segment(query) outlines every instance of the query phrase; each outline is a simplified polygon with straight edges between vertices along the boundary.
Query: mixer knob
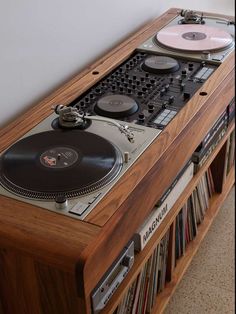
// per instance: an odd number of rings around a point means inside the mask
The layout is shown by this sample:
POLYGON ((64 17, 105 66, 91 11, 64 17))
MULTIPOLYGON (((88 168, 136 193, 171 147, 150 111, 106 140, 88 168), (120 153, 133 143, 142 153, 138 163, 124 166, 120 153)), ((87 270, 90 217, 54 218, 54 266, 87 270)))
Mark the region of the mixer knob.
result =
POLYGON ((134 74, 133 76, 133 80, 136 80, 137 78, 134 74))
POLYGON ((95 91, 97 93, 101 93, 101 89, 100 88, 96 88, 95 91))
POLYGON ((185 100, 186 100, 190 98, 191 97, 190 93, 186 92, 183 94, 184 101, 185 100))
POLYGON ((154 110, 154 105, 153 104, 149 104, 148 106, 148 110, 151 114, 154 110))
POLYGON ((153 79, 151 79, 150 82, 151 84, 155 84, 155 80, 153 79))
POLYGON ((142 91, 138 91, 138 95, 139 97, 143 96, 143 92, 142 91))
POLYGON ((193 70, 193 65, 194 67, 193 63, 189 63, 188 66, 190 71, 193 70))
POLYGON ((170 83, 172 83, 174 79, 173 75, 172 77, 171 75, 169 78, 170 83))
POLYGON ((145 75, 147 79, 149 77, 149 73, 147 73, 145 75))
POLYGON ((180 87, 181 91, 183 91, 185 86, 184 82, 183 84, 182 82, 180 87))
POLYGON ((129 94, 133 93, 132 92, 132 91, 129 87, 127 90, 128 95, 129 94))
POLYGON ((169 97, 168 102, 170 104, 174 102, 174 96, 173 95, 169 97))
POLYGON ((168 91, 170 86, 171 85, 167 84, 165 86, 165 91, 168 91))
POLYGON ((144 122, 145 118, 144 114, 143 113, 139 113, 138 118, 138 119, 140 122, 144 122))
POLYGON ((165 88, 162 88, 160 92, 160 96, 162 97, 163 96, 165 92, 165 88))
POLYGON ((185 76, 187 75, 187 71, 186 70, 182 70, 182 76, 186 77, 185 76))
POLYGON ((166 109, 167 104, 168 106, 168 101, 164 101, 162 104, 162 108, 165 109, 166 109))

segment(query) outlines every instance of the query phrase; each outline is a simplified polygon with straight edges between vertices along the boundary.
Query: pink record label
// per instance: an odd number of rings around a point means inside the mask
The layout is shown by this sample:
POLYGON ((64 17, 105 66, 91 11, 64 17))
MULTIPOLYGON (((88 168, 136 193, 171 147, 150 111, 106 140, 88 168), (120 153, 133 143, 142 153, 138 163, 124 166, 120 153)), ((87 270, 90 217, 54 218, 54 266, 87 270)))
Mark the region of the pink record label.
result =
POLYGON ((184 50, 191 52, 210 50, 216 50, 225 48, 231 44, 233 40, 230 34, 222 30, 217 28, 204 25, 191 25, 181 25, 171 26, 164 28, 157 33, 156 37, 157 41, 165 46, 173 49, 184 50))

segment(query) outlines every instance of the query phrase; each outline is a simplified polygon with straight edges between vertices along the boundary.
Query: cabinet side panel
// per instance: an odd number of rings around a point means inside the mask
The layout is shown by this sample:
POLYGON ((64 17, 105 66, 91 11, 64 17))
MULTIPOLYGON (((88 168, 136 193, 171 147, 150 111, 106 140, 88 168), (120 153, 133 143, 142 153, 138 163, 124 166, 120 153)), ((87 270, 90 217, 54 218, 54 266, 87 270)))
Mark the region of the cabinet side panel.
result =
POLYGON ((36 278, 35 273, 35 269, 33 260, 29 257, 18 254, 18 252, 10 250, 2 249, 0 251, 0 297, 2 304, 2 310, 0 306, 0 308, 4 314, 42 314, 40 310, 40 305, 39 296, 36 278))
POLYGON ((73 274, 63 272, 59 270, 40 263, 35 263, 36 274, 38 283, 41 304, 42 314, 56 313, 57 314, 74 314, 83 313, 83 311, 80 311, 79 306, 78 297, 76 293, 76 288, 73 274))

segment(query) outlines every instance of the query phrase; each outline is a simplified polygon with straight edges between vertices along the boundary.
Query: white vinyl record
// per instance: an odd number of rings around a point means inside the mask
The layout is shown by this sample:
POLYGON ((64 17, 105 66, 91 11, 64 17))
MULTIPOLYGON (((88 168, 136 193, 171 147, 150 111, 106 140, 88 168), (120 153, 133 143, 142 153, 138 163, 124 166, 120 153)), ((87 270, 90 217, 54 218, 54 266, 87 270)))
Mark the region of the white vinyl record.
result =
POLYGON ((208 51, 212 51, 226 48, 234 41, 231 35, 225 31, 218 28, 204 25, 187 25, 178 25, 166 27, 162 29, 156 34, 156 38, 159 43, 169 48, 191 52, 208 51))

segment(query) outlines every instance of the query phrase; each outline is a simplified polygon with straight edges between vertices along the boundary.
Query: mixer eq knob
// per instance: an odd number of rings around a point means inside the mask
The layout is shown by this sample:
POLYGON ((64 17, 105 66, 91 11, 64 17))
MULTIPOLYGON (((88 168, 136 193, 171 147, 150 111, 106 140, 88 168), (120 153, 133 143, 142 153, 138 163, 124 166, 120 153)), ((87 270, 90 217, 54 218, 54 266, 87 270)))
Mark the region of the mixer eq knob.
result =
POLYGON ((139 113, 138 118, 139 122, 144 122, 145 118, 145 115, 143 113, 139 113))
POLYGON ((153 112, 155 108, 153 104, 148 104, 148 112, 151 113, 153 112))
POLYGON ((171 104, 174 102, 175 97, 172 95, 171 95, 168 100, 168 103, 171 104))

